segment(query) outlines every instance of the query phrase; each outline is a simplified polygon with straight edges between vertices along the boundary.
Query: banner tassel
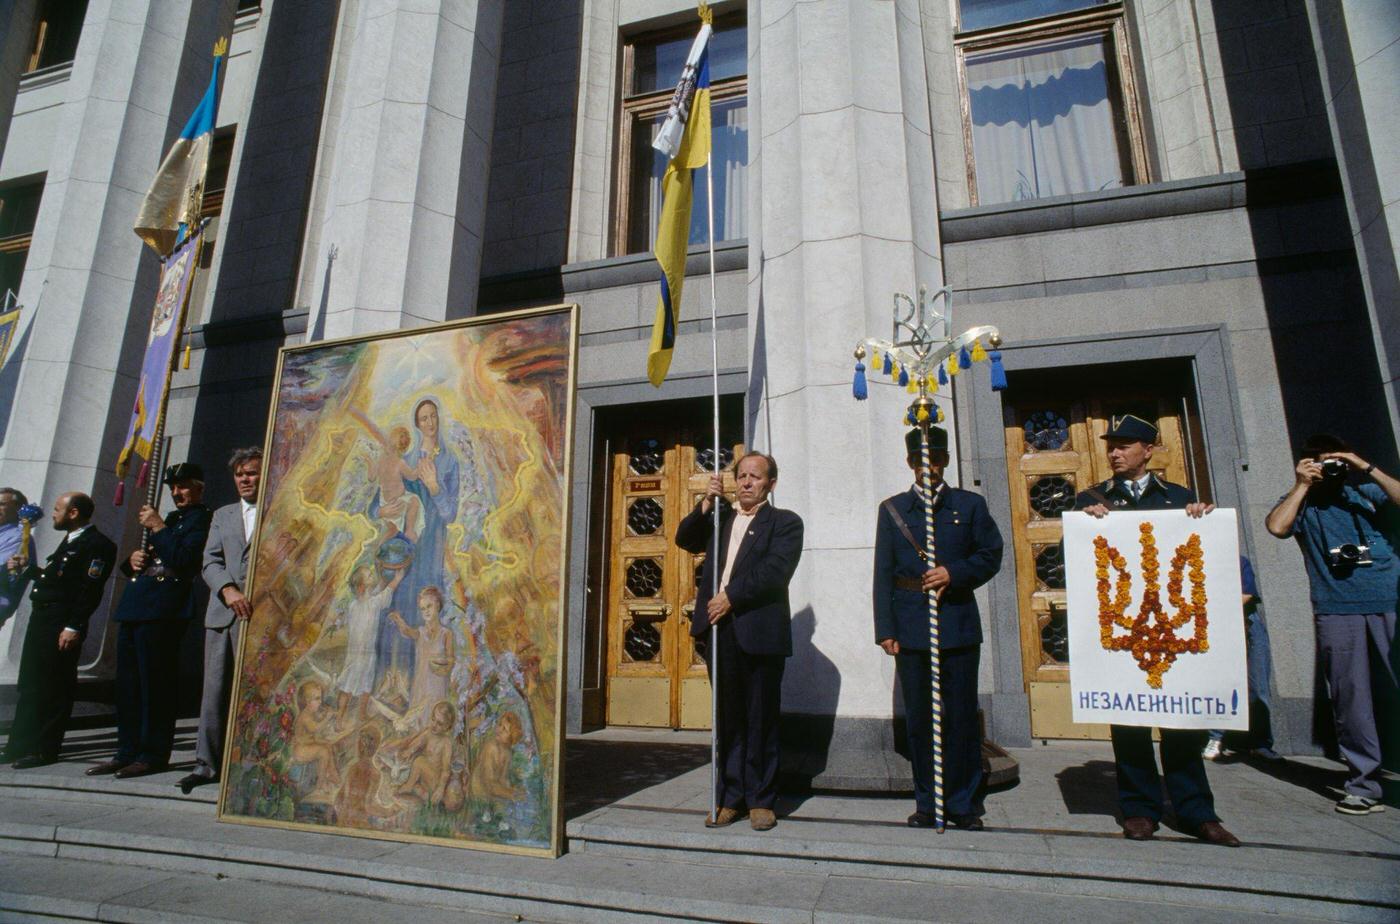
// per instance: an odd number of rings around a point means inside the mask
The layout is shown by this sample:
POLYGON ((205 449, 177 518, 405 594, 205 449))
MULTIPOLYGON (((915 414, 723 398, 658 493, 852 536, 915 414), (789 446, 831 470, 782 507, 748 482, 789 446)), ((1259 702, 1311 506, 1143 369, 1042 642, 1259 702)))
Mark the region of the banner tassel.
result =
POLYGON ((857 361, 855 368, 853 383, 853 395, 856 400, 866 400, 868 396, 868 387, 865 373, 866 368, 863 362, 857 361))
POLYGON ((1002 362, 1000 350, 993 350, 989 354, 991 364, 990 375, 991 386, 994 391, 1001 391, 1007 388, 1008 382, 1002 362))
POLYGON ((143 461, 137 477, 136 484, 137 488, 142 488, 146 486, 147 481, 149 474, 149 461, 143 461))
POLYGON ((124 491, 125 485, 124 481, 119 481, 116 487, 114 495, 113 504, 114 506, 119 507, 123 505, 124 499, 124 491))

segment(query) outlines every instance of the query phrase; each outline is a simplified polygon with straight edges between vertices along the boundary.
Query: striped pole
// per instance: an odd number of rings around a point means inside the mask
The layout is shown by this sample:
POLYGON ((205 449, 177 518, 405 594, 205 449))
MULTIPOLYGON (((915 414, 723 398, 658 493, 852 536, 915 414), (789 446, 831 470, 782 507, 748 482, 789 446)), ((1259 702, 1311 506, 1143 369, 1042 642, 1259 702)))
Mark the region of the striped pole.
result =
MULTIPOLYGON (((929 618, 932 754, 933 764, 934 815, 936 831, 942 833, 945 829, 942 739, 941 727, 942 721, 939 613, 939 594, 929 590, 926 594, 929 618)), ((926 560, 929 568, 936 567, 935 551, 934 495, 931 477, 931 455, 929 439, 930 419, 919 422, 921 470, 919 485, 925 513, 926 560)))

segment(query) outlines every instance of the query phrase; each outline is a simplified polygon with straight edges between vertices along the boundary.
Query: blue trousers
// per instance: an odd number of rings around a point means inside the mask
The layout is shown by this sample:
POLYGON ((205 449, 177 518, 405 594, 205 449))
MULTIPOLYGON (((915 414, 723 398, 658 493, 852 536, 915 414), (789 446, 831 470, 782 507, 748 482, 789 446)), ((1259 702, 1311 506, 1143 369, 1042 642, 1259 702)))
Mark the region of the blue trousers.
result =
POLYGON ((1340 752, 1351 771, 1343 789, 1349 794, 1375 800, 1382 798, 1381 769, 1382 753, 1374 706, 1373 683, 1394 687, 1396 680, 1389 664, 1396 633, 1396 613, 1351 614, 1320 614, 1315 615, 1317 646, 1332 703, 1340 752))
POLYGON ((1111 737, 1115 758, 1120 811, 1124 817, 1146 817, 1159 822, 1163 814, 1162 785, 1164 780, 1178 819, 1186 826, 1193 829, 1208 821, 1220 821, 1214 810, 1213 796, 1206 774, 1202 751, 1208 732, 1199 730, 1160 729, 1162 771, 1159 775, 1151 737, 1151 727, 1111 725, 1111 737))
MULTIPOLYGON (((1269 636, 1262 608, 1257 608, 1247 616, 1246 636, 1249 724, 1249 730, 1244 735, 1245 747, 1249 749, 1272 749, 1274 742, 1271 723, 1271 696, 1272 666, 1269 636)), ((1211 730, 1210 737, 1215 740, 1222 740, 1226 734, 1223 730, 1211 730)))
MULTIPOLYGON (((716 793, 720 807, 758 809, 772 809, 776 801, 780 751, 779 730, 782 679, 786 658, 782 655, 757 655, 746 653, 738 643, 731 618, 719 626, 717 659, 719 665, 717 733, 719 769, 716 793)), ((707 667, 714 664, 706 650, 707 667)), ((706 644, 709 640, 708 633, 702 638, 706 644)))
POLYGON ((176 713, 179 673, 179 646, 186 627, 185 620, 157 620, 137 622, 122 621, 118 624, 116 690, 118 717, 118 744, 116 760, 121 763, 143 762, 155 767, 163 767, 168 764, 172 747, 176 713))
MULTIPOLYGON (((977 713, 977 684, 980 644, 941 650, 940 665, 945 812, 947 817, 983 814, 981 744, 977 713)), ((896 656, 896 669, 905 709, 908 742, 915 785, 916 807, 921 813, 934 814, 931 672, 928 651, 902 650, 896 656)))

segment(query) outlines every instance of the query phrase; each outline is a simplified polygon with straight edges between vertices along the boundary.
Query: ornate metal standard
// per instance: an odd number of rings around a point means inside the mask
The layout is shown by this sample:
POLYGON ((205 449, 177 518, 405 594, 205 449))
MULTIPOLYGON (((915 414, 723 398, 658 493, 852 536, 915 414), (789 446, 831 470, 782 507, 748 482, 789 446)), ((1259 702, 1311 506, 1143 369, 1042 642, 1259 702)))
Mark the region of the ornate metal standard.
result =
MULTIPOLYGON (((955 337, 950 337, 952 287, 940 288, 929 301, 927 287, 920 287, 917 301, 902 292, 894 295, 892 339, 866 338, 855 347, 856 369, 852 392, 858 401, 868 396, 864 360, 871 356, 872 364, 917 396, 907 410, 905 422, 919 429, 921 473, 918 486, 925 513, 925 559, 932 568, 936 562, 936 553, 929 425, 944 418, 933 397, 939 388, 976 361, 991 360, 993 390, 1004 389, 1006 381, 998 348, 1001 344, 1000 332, 993 326, 976 326, 955 337), (934 306, 941 297, 944 306, 941 314, 934 306), (983 348, 983 338, 991 350, 983 348)), ((945 830, 942 739, 941 670, 939 644, 939 593, 927 593, 929 624, 932 736, 934 778, 935 826, 940 833, 945 830)))

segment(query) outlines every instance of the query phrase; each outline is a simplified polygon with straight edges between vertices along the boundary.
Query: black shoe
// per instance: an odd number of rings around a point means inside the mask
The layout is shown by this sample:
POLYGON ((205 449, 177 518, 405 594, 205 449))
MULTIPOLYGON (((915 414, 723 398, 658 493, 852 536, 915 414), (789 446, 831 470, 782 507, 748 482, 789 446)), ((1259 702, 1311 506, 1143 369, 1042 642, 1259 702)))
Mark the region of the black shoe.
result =
POLYGON ((933 814, 917 811, 908 816, 907 825, 914 828, 933 828, 937 826, 935 819, 933 814))
POLYGON ((42 755, 32 754, 21 758, 13 763, 13 768, 22 770, 46 766, 57 762, 57 757, 47 757, 42 755))
POLYGON ((162 765, 152 764, 142 761, 136 761, 116 771, 115 776, 119 779, 127 779, 164 772, 166 767, 162 765))
POLYGON ((195 773, 191 773, 180 779, 176 784, 185 795, 189 795, 196 787, 203 785, 217 783, 219 778, 217 776, 211 777, 195 773))
POLYGON ((956 815, 950 816, 949 820, 952 825, 960 829, 971 831, 980 831, 984 829, 984 825, 982 820, 979 816, 972 814, 956 815))

